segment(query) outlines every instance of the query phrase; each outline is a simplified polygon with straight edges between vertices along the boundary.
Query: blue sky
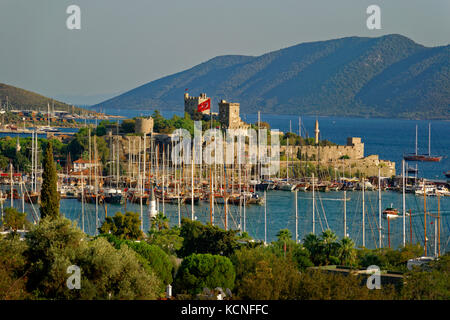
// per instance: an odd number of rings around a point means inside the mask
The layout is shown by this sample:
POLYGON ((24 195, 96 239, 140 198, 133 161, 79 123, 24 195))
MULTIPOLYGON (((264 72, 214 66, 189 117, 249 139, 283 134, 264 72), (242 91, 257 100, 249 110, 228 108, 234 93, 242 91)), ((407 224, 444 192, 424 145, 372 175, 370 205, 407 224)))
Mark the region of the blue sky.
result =
POLYGON ((0 5, 0 82, 10 84, 75 103, 86 101, 90 103, 100 102, 106 97, 120 93, 161 77, 184 70, 219 55, 230 54, 257 55, 304 42, 333 39, 350 36, 377 36, 394 33, 402 34, 425 46, 448 45, 450 36, 450 0, 399 0, 393 1, 367 0, 317 0, 313 1, 287 0, 230 0, 226 1, 212 0, 69 0, 1 0, 0 5), (81 7, 81 30, 67 30, 66 25, 66 9, 71 3, 81 7), (366 26, 366 9, 371 3, 381 7, 381 30, 368 30, 366 26))

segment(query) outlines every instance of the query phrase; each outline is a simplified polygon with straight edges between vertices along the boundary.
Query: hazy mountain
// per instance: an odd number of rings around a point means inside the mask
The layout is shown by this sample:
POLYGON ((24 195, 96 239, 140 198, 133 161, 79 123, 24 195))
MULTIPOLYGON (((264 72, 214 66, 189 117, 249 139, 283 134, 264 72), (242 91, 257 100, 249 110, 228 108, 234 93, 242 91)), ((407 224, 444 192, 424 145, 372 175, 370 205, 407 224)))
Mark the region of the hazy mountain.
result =
POLYGON ((8 104, 8 109, 23 110, 34 110, 47 112, 48 108, 46 104, 53 105, 55 111, 65 111, 79 113, 91 113, 92 111, 77 107, 73 107, 67 104, 45 96, 29 91, 6 84, 0 83, 0 106, 5 109, 8 104))
POLYGON ((388 35, 375 38, 353 37, 318 42, 304 43, 255 57, 234 55, 219 56, 192 68, 148 83, 97 105, 107 110, 114 108, 146 109, 161 108, 176 110, 183 110, 184 103, 183 96, 186 88, 191 95, 197 95, 202 92, 213 98, 214 109, 217 109, 217 102, 222 99, 240 103, 242 112, 246 113, 260 111, 267 113, 278 113, 324 115, 426 118, 441 118, 450 119, 449 51, 450 46, 427 48, 401 35, 388 35))

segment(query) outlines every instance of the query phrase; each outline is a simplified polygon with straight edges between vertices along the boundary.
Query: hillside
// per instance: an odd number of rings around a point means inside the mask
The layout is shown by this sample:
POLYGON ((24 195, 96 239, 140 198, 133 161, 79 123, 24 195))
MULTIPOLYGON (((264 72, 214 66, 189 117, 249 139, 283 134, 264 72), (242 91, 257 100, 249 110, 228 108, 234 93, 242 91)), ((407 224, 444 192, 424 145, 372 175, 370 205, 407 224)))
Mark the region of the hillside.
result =
POLYGON ((318 42, 304 43, 255 57, 247 56, 219 56, 192 68, 151 82, 97 105, 107 110, 118 107, 134 109, 161 108, 176 110, 183 110, 183 93, 187 87, 191 96, 205 91, 213 100, 214 108, 217 109, 217 102, 222 99, 241 103, 241 112, 250 113, 259 110, 266 113, 279 113, 320 115, 450 119, 449 46, 428 48, 400 35, 389 35, 376 38, 352 37, 318 42))
MULTIPOLYGON (((49 103, 51 107, 53 101, 55 111, 58 110, 72 112, 72 106, 52 99, 33 92, 12 86, 6 84, 0 83, 0 105, 4 107, 6 106, 6 101, 8 98, 8 103, 9 109, 24 110, 37 110, 47 112, 47 104, 49 103)), ((81 113, 91 113, 91 111, 77 107, 73 107, 73 112, 80 114, 81 113)))

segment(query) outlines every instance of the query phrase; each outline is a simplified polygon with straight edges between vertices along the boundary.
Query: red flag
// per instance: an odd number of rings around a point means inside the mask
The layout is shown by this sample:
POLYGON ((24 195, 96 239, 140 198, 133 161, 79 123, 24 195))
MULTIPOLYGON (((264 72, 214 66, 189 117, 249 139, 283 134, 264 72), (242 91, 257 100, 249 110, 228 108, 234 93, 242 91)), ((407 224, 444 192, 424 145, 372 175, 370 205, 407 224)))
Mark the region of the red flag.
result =
POLYGON ((210 108, 211 103, 210 98, 208 99, 203 102, 199 104, 198 105, 198 110, 197 110, 198 112, 202 112, 206 110, 209 110, 210 108))

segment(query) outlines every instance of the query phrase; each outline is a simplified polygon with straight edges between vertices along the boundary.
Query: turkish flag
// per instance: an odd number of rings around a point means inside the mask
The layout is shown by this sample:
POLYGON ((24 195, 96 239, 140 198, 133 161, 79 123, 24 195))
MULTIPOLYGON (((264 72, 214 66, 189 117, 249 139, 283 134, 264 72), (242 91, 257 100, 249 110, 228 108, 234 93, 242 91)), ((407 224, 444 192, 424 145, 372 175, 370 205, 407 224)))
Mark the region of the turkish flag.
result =
POLYGON ((198 103, 198 107, 197 111, 199 112, 202 112, 206 110, 209 110, 211 106, 211 103, 210 98, 208 99, 203 102, 199 104, 198 103))

